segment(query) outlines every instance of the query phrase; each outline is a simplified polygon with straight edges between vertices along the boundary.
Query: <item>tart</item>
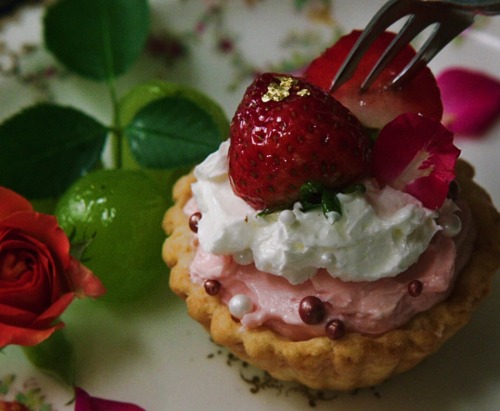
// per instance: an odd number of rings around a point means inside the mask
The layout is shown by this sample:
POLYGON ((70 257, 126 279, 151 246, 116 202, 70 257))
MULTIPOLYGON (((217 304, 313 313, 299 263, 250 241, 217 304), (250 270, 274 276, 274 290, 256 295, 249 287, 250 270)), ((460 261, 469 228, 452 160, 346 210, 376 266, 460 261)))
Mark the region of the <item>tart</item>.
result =
POLYGON ((240 323, 234 320, 226 304, 222 303, 219 297, 209 295, 203 285, 192 283, 190 277, 190 266, 195 254, 197 245, 193 233, 189 227, 189 216, 182 211, 192 195, 191 188, 194 178, 192 174, 182 177, 175 186, 174 195, 176 203, 167 213, 164 220, 164 227, 170 235, 163 248, 163 257, 171 268, 170 285, 173 291, 186 301, 189 315, 204 326, 209 332, 214 342, 226 347, 240 358, 268 372, 277 379, 297 381, 312 388, 347 390, 379 384, 391 376, 408 370, 439 349, 442 344, 468 322, 474 310, 491 290, 492 278, 500 263, 500 216, 492 204, 489 195, 473 181, 474 169, 464 161, 458 161, 457 166, 457 178, 460 183, 462 196, 469 204, 477 229, 477 235, 468 264, 463 268, 449 297, 427 311, 416 315, 405 325, 376 337, 355 333, 348 333, 341 338, 333 340, 326 336, 318 337, 303 341, 293 341, 263 326, 253 329, 243 329, 240 323))
MULTIPOLYGON (((174 205, 165 215, 163 226, 168 236, 163 248, 163 259, 171 267, 170 286, 187 304, 189 315, 202 324, 214 340, 245 361, 269 372, 274 378, 297 381, 312 388, 344 390, 372 386, 409 369, 434 352, 470 319, 472 312, 490 292, 493 276, 500 264, 500 217, 487 193, 473 181, 473 167, 461 159, 450 132, 439 123, 441 105, 433 76, 425 71, 409 89, 393 91, 380 87, 366 97, 372 104, 366 112, 355 115, 347 108, 354 98, 347 84, 337 101, 320 83, 333 77, 331 59, 342 59, 347 44, 352 44, 359 32, 345 37, 310 65, 303 78, 269 72, 259 76, 249 87, 232 121, 230 142, 221 143, 221 148, 174 185, 174 205), (388 101, 399 109, 381 124, 369 122, 388 101), (423 89, 430 90, 430 100, 419 100, 413 93, 423 89), (419 111, 418 101, 426 101, 426 107, 419 111)), ((389 42, 393 35, 384 35, 380 41, 389 42)), ((397 65, 413 55, 411 49, 397 65)), ((372 52, 377 54, 383 45, 378 44, 372 52)))

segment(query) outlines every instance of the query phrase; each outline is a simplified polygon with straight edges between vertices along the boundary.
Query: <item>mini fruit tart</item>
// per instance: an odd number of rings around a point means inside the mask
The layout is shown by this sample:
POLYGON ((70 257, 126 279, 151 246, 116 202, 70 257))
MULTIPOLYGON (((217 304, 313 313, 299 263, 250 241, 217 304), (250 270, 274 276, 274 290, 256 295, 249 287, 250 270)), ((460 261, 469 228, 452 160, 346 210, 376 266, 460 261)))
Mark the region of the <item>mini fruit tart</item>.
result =
MULTIPOLYGON (((366 95, 360 95, 357 75, 331 95, 326 88, 360 32, 352 32, 311 63, 302 78, 273 72, 259 75, 248 88, 232 120, 229 140, 174 186, 175 205, 166 213, 162 226, 169 235, 163 247, 163 259, 171 267, 170 287, 187 302, 189 314, 209 331, 212 339, 244 360, 269 372, 278 379, 297 381, 313 388, 346 390, 378 384, 393 375, 410 369, 436 350, 468 321, 474 309, 490 291, 492 278, 500 263, 500 217, 487 193, 473 181, 473 167, 458 158, 460 153, 453 143, 453 134, 440 123, 442 107, 435 79, 427 68, 406 87, 393 91, 377 85, 366 95)), ((385 33, 361 62, 360 71, 379 55, 394 34, 385 33)), ((406 64, 415 53, 409 46, 393 64, 406 64)), ((398 67, 388 67, 381 80, 387 80, 398 67)))

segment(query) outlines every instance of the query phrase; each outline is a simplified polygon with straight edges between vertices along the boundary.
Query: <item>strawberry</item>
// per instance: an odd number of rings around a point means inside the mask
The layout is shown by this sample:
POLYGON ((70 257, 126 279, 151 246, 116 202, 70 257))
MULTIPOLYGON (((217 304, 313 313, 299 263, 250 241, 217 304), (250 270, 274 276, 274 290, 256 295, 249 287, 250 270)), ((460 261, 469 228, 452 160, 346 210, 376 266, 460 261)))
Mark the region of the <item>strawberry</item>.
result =
POLYGON ((228 156, 230 180, 235 193, 256 209, 288 207, 299 199, 300 186, 306 182, 317 182, 328 188, 342 187, 351 183, 367 172, 370 141, 361 124, 347 109, 321 89, 298 78, 280 74, 266 73, 256 78, 248 88, 231 123, 230 136, 231 142, 228 156))
MULTIPOLYGON (((415 50, 410 46, 403 48, 393 61, 385 69, 368 90, 360 95, 360 86, 383 52, 394 38, 395 33, 385 32, 376 40, 362 58, 352 78, 335 90, 332 95, 344 105, 351 110, 366 127, 381 128, 400 114, 410 112, 424 115, 441 121, 443 109, 436 80, 428 67, 424 67, 410 82, 400 88, 394 89, 387 86, 415 55, 415 50)), ((311 62, 304 74, 306 80, 328 90, 335 75, 361 33, 360 31, 354 31, 342 38, 320 56, 311 62)))

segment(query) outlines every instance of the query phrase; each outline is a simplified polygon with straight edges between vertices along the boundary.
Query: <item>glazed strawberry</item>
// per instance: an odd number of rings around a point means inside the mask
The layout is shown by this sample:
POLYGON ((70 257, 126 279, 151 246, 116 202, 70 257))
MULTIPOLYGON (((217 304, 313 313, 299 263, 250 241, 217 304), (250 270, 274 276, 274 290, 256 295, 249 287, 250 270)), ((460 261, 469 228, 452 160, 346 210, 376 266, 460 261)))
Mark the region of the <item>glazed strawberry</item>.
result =
MULTIPOLYGON (((409 83, 398 89, 388 88, 387 86, 415 55, 415 50, 410 46, 403 48, 397 56, 381 74, 368 90, 361 94, 359 90, 362 83, 383 52, 394 38, 394 33, 385 32, 375 41, 360 62, 352 78, 335 90, 332 95, 344 105, 352 111, 365 126, 375 128, 381 128, 400 114, 411 112, 427 116, 437 120, 441 120, 443 110, 437 83, 431 71, 426 67, 409 83)), ((360 31, 354 31, 342 38, 319 57, 313 60, 305 72, 304 76, 306 80, 328 90, 335 75, 361 33, 360 31)))
POLYGON ((303 183, 313 181, 329 188, 341 187, 352 183, 367 171, 370 142, 361 124, 347 109, 321 89, 298 78, 269 72, 258 77, 248 88, 231 123, 229 158, 229 174, 234 192, 256 209, 276 208, 289 206, 299 199, 299 189, 303 183))

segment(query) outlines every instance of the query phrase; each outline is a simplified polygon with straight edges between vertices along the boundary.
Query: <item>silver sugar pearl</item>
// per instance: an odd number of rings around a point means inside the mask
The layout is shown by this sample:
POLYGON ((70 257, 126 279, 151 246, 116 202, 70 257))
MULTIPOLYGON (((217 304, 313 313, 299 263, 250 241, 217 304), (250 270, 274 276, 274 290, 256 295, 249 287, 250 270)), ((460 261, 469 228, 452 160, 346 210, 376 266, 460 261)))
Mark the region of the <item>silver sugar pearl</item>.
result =
POLYGON ((325 252, 320 255, 321 266, 323 267, 327 267, 331 265, 335 262, 335 256, 333 253, 329 252, 325 252))
POLYGON ((236 263, 240 265, 247 265, 252 263, 253 261, 253 254, 251 250, 250 249, 246 249, 233 254, 233 258, 236 263))
POLYGON ((279 214, 278 218, 280 222, 286 225, 290 225, 296 222, 296 217, 293 211, 291 210, 284 210, 279 214))
POLYGON ((236 318, 240 319, 246 314, 253 310, 253 304, 251 300, 247 295, 241 294, 237 294, 231 298, 228 304, 228 308, 232 316, 236 318))
POLYGON ((462 223, 460 218, 454 214, 442 216, 438 219, 438 223, 442 228, 442 233, 448 237, 453 237, 460 233, 462 227, 462 223))

